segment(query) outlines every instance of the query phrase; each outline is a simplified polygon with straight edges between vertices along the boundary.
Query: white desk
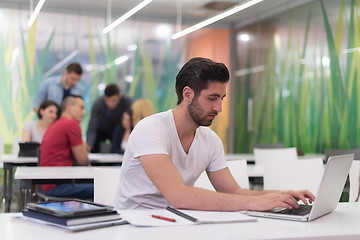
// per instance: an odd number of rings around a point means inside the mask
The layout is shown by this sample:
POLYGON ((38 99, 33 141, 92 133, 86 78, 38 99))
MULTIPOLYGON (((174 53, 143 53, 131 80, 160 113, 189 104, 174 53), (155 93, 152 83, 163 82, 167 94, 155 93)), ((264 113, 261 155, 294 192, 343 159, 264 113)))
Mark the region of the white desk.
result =
POLYGON ((26 203, 30 201, 32 196, 32 184, 51 184, 74 183, 72 182, 81 183, 93 183, 94 175, 94 168, 89 166, 71 166, 67 167, 17 167, 14 178, 20 180, 19 188, 20 192, 19 201, 19 210, 21 210, 25 207, 26 203))
POLYGON ((294 239, 339 240, 360 240, 360 203, 340 203, 338 207, 334 212, 308 223, 268 219, 263 219, 259 218, 257 222, 248 223, 216 224, 187 226, 169 227, 136 227, 129 225, 124 225, 92 230, 75 233, 67 233, 62 230, 11 220, 11 216, 21 215, 19 214, 0 214, 0 231, 2 239, 11 240, 27 239, 28 240, 48 239, 55 240, 96 240, 100 239, 115 240, 124 239, 141 240, 146 239, 169 240, 196 240, 205 239, 210 240, 251 239, 294 239))
MULTIPOLYGON (((254 154, 250 153, 241 153, 239 154, 233 153, 229 154, 225 154, 226 160, 229 161, 234 160, 245 159, 250 162, 255 160, 254 154)), ((311 154, 306 154, 303 156, 298 156, 298 159, 307 159, 320 158, 324 159, 325 157, 325 155, 324 154, 310 153, 311 154)))
POLYGON ((2 162, 4 171, 3 180, 3 194, 2 198, 5 203, 5 212, 9 212, 10 210, 11 201, 12 197, 12 190, 13 172, 13 168, 14 166, 35 165, 37 164, 37 158, 35 157, 19 157, 16 155, 9 155, 5 154, 0 156, 0 162, 2 162))
POLYGON ((121 164, 123 159, 123 155, 122 154, 112 153, 91 153, 88 155, 89 161, 93 164, 99 163, 104 164, 121 164))
MULTIPOLYGON (((0 162, 2 162, 4 167, 4 173, 3 180, 4 184, 3 191, 3 195, 2 197, 5 202, 5 212, 9 212, 12 198, 12 192, 13 170, 14 166, 22 166, 26 165, 28 166, 32 165, 33 166, 37 165, 38 160, 37 157, 19 157, 16 155, 12 155, 6 154, 1 156, 0 157, 0 162)), ((91 164, 96 165, 120 164, 121 164, 123 159, 123 155, 119 154, 100 154, 102 153, 97 154, 91 153, 89 156, 89 160, 91 164)))

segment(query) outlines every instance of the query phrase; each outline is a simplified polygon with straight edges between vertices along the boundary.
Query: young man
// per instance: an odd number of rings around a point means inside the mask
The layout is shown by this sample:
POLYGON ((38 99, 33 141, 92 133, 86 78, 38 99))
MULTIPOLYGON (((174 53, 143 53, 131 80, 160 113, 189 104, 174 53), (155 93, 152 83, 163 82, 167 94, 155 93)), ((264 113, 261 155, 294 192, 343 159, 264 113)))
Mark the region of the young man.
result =
POLYGON ((100 143, 107 140, 112 141, 112 134, 114 131, 116 126, 120 125, 122 116, 124 111, 130 107, 132 103, 132 99, 125 95, 120 93, 120 88, 115 84, 109 84, 105 89, 104 96, 99 97, 94 103, 91 111, 91 115, 88 127, 87 134, 87 141, 92 153, 100 153, 100 143))
MULTIPOLYGON (((59 166, 88 165, 88 156, 87 145, 82 139, 80 126, 79 124, 85 114, 85 109, 83 99, 79 96, 69 95, 64 100, 62 106, 62 114, 59 120, 49 126, 43 138, 43 140, 40 146, 40 166, 59 166)), ((66 197, 88 199, 93 199, 93 184, 62 184, 60 185, 43 185, 42 189, 46 195, 60 197, 66 197)))
POLYGON ((307 197, 313 202, 314 196, 308 191, 254 191, 241 188, 235 181, 226 165, 225 157, 221 141, 213 131, 206 127, 210 125, 218 113, 222 111, 222 101, 226 94, 226 89, 229 78, 229 72, 225 65, 205 58, 193 58, 183 66, 176 78, 176 91, 178 98, 178 104, 173 110, 153 115, 139 122, 135 127, 129 139, 122 166, 122 174, 119 181, 118 194, 115 205, 119 209, 144 208, 163 208, 170 205, 176 208, 223 211, 256 210, 267 210, 277 207, 298 208, 297 200, 301 199, 304 203, 308 204, 307 197), (210 179, 217 192, 214 192, 194 187, 194 183, 205 169, 210 179))
POLYGON ((41 82, 41 84, 33 104, 33 108, 37 111, 37 109, 42 102, 46 100, 51 100, 55 102, 60 106, 64 98, 69 95, 77 95, 82 96, 82 89, 78 83, 80 80, 83 71, 79 63, 70 63, 66 68, 62 76, 56 76, 48 78, 41 82))

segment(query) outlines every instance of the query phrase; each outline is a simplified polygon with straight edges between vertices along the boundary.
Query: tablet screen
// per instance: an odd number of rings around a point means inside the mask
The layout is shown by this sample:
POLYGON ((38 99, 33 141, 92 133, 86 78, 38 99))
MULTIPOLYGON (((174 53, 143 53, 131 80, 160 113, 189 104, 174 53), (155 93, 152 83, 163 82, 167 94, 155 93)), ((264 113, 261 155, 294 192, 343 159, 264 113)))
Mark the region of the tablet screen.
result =
POLYGON ((98 213, 102 213, 114 210, 111 207, 97 204, 74 200, 70 200, 66 201, 49 202, 39 203, 27 203, 27 209, 41 212, 51 214, 57 216, 67 216, 71 217, 72 216, 89 215, 98 213))
POLYGON ((39 203, 38 205, 48 208, 54 211, 69 212, 73 212, 91 210, 95 210, 102 209, 105 207, 90 204, 82 202, 74 201, 64 201, 62 202, 57 202, 39 203))

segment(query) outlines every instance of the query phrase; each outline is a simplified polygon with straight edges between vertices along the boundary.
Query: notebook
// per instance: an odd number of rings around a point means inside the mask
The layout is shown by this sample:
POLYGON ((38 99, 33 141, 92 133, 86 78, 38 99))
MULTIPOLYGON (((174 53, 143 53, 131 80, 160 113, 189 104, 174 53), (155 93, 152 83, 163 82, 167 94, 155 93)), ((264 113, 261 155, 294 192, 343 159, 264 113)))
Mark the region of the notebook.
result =
POLYGON ((37 157, 38 153, 38 149, 40 145, 39 143, 35 142, 19 142, 19 152, 18 156, 21 157, 37 157))
MULTIPOLYGON (((352 162, 354 158, 354 154, 349 154, 347 155, 333 156, 329 158, 327 165, 325 167, 322 179, 319 186, 314 203, 306 210, 308 212, 298 213, 282 208, 276 208, 268 212, 246 211, 246 215, 247 214, 251 216, 273 218, 286 220, 303 221, 311 221, 317 218, 329 213, 333 211, 337 206, 349 172, 352 162)), ((303 208, 304 204, 300 206, 303 208)))
POLYGON ((240 212, 230 212, 208 211, 184 210, 179 210, 169 207, 166 209, 126 210, 121 210, 119 211, 122 217, 131 224, 135 226, 174 226, 185 225, 208 224, 228 223, 251 222, 255 222, 258 220, 256 218, 246 215, 240 212))
POLYGON ((23 210, 22 211, 23 216, 41 220, 44 221, 56 224, 67 226, 73 226, 82 224, 86 224, 114 220, 120 220, 121 218, 120 216, 115 210, 104 213, 91 216, 67 217, 61 217, 54 215, 44 213, 27 209, 23 210))

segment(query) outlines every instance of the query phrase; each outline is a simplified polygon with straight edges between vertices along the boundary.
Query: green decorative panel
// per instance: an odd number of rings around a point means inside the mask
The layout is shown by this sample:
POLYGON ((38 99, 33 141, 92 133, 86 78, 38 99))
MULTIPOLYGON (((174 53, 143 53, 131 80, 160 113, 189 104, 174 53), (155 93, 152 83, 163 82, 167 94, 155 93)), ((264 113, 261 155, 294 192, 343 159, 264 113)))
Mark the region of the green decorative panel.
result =
POLYGON ((326 148, 355 148, 360 147, 360 58, 360 34, 359 1, 349 1, 328 0, 324 1, 315 1, 289 11, 242 28, 237 29, 236 69, 234 81, 235 111, 234 127, 235 131, 234 146, 236 152, 251 152, 254 145, 258 143, 268 144, 281 142, 288 146, 294 146, 305 152, 322 152, 326 148), (240 40, 242 34, 247 34, 251 39, 247 41, 240 40))
POLYGON ((148 98, 153 102, 157 111, 163 111, 175 106, 177 97, 174 93, 176 75, 179 69, 180 61, 182 57, 183 40, 171 41, 170 34, 175 27, 169 24, 132 21, 126 21, 108 34, 101 33, 106 21, 102 18, 78 15, 41 12, 36 22, 28 29, 27 24, 28 11, 5 9, 0 9, 0 20, 1 24, 0 33, 0 134, 6 144, 12 143, 13 139, 21 136, 24 123, 37 118, 32 108, 32 103, 41 82, 46 76, 61 75, 69 62, 79 61, 85 70, 81 82, 85 92, 84 96, 87 113, 81 125, 85 134, 93 101, 102 94, 102 90, 106 84, 115 82, 120 85, 122 92, 136 98, 148 98), (120 59, 125 56, 129 59, 120 64, 120 59))

